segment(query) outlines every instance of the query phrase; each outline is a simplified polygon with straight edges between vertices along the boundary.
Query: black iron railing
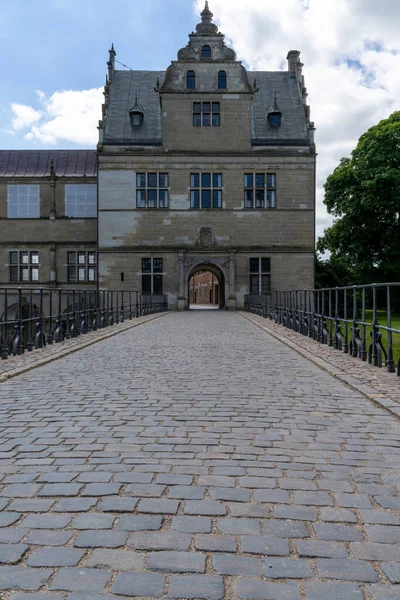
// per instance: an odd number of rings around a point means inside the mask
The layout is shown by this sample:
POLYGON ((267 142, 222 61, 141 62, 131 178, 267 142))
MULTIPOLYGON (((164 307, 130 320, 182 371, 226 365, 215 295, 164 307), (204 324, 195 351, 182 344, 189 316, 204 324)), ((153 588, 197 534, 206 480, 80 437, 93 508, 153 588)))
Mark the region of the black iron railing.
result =
POLYGON ((328 346, 379 367, 385 366, 390 373, 396 373, 400 377, 400 283, 387 283, 324 289, 280 291, 266 294, 250 294, 245 297, 244 310, 260 315, 328 346))
POLYGON ((0 338, 2 359, 22 354, 25 350, 29 351, 62 341, 135 318, 168 310, 167 296, 147 294, 135 291, 120 291, 19 288, 0 288, 0 338))

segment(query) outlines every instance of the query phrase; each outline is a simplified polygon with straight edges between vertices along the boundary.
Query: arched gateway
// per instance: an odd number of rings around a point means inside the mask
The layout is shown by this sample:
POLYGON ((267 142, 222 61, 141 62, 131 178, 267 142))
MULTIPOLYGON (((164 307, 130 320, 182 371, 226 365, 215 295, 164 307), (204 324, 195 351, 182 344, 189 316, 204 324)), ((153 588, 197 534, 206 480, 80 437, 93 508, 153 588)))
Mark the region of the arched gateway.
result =
POLYGON ((180 266, 179 272, 180 286, 180 295, 178 303, 178 309, 183 310, 189 308, 189 281, 195 274, 201 271, 207 271, 212 273, 218 279, 219 308, 226 308, 233 309, 236 307, 234 298, 235 280, 235 262, 233 253, 220 257, 194 256, 189 256, 182 253, 179 260, 180 266))
POLYGON ((214 286, 213 293, 213 302, 221 309, 225 308, 225 277, 223 272, 220 267, 219 267, 209 262, 207 263, 201 263, 192 268, 188 274, 187 281, 187 306, 188 308, 191 301, 190 294, 190 282, 193 277, 198 273, 203 273, 208 272, 214 275, 218 282, 216 286, 214 286))

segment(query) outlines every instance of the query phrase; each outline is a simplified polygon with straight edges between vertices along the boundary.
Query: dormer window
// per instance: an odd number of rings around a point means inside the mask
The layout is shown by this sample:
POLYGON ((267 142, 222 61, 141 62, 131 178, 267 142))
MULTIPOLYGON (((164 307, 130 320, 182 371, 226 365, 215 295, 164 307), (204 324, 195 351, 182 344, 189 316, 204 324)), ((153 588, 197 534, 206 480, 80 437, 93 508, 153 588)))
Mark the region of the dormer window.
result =
POLYGON ((195 73, 193 70, 189 70, 187 73, 187 86, 186 84, 187 89, 195 89, 195 77, 196 79, 195 73))
POLYGON ((212 57, 211 48, 209 45, 204 45, 202 46, 201 57, 204 58, 210 58, 212 57))
POLYGON ((219 71, 218 76, 218 89, 226 89, 227 87, 227 76, 225 71, 219 71))
POLYGON ((135 101, 135 102, 133 106, 129 111, 131 126, 136 128, 141 126, 143 122, 144 118, 144 110, 143 108, 138 101, 138 97, 136 94, 135 101))
POLYGON ((280 110, 277 104, 276 95, 275 96, 273 105, 269 111, 267 117, 269 126, 273 128, 279 128, 281 125, 282 112, 280 110))

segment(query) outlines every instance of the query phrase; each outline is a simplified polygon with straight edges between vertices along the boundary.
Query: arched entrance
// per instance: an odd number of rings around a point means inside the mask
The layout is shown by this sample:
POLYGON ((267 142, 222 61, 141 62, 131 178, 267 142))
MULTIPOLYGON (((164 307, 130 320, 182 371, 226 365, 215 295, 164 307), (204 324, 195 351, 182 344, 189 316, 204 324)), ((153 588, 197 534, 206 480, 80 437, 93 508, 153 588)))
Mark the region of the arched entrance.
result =
POLYGON ((188 275, 187 286, 187 308, 210 308, 221 309, 225 307, 225 276, 221 269, 215 265, 210 263, 200 263, 190 270, 188 275))

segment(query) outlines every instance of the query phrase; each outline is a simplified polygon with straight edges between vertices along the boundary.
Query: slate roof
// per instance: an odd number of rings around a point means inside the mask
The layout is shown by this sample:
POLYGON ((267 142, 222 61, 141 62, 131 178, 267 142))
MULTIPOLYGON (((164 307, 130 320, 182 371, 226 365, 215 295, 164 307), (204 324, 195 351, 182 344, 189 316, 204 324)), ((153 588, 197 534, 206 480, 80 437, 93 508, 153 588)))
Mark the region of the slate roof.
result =
MULTIPOLYGON (((153 90, 159 78, 161 86, 166 73, 162 71, 120 71, 116 70, 111 86, 104 138, 104 144, 151 145, 161 145, 162 139, 159 94, 153 90), (135 103, 136 94, 145 112, 143 125, 139 128, 133 128, 130 122, 129 111, 135 103)), ((284 71, 276 72, 247 72, 251 85, 256 77, 259 90, 254 96, 252 114, 252 133, 253 143, 257 145, 309 145, 309 140, 305 116, 296 80, 284 71), (267 118, 268 109, 273 105, 275 92, 282 115, 281 127, 273 128, 268 125, 267 118)))
POLYGON ((50 161, 54 161, 55 173, 57 177, 97 177, 97 158, 95 150, 0 150, 0 177, 45 177, 50 175, 50 161))
POLYGON ((158 77, 162 85, 165 75, 165 71, 120 71, 116 70, 111 86, 103 144, 116 144, 161 145, 161 118, 158 93, 154 91, 158 77), (136 129, 131 126, 129 112, 135 103, 136 93, 140 103, 144 110, 144 120, 142 126, 136 129))

